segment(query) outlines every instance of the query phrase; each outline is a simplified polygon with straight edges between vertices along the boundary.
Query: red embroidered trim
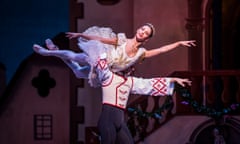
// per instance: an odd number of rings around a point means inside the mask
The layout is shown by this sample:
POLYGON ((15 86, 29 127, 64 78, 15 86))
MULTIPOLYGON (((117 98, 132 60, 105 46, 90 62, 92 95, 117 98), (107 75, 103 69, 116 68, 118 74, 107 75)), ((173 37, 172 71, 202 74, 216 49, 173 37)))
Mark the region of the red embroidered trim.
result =
POLYGON ((107 64, 107 60, 105 59, 99 59, 97 65, 97 67, 98 65, 100 69, 103 70, 105 67, 106 69, 107 64))
POLYGON ((166 95, 167 94, 167 90, 166 79, 164 78, 155 78, 152 80, 153 84, 152 86, 155 92, 154 92, 151 94, 155 96, 158 95, 166 95))

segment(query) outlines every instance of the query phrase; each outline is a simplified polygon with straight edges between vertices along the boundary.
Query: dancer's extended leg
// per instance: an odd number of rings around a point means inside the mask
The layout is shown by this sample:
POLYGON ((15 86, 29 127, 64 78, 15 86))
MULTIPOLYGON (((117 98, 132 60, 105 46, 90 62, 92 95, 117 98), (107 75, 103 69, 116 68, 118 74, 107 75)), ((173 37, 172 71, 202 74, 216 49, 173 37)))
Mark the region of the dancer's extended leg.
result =
POLYGON ((68 50, 48 50, 40 46, 41 45, 34 44, 33 47, 34 51, 39 54, 45 56, 54 56, 58 57, 62 59, 67 59, 72 60, 77 62, 81 65, 86 65, 88 64, 87 60, 88 56, 84 53, 76 53, 72 51, 68 50))
MULTIPOLYGON (((77 78, 82 78, 87 79, 88 77, 88 75, 90 71, 90 66, 86 65, 87 66, 81 66, 75 61, 68 59, 61 58, 66 65, 72 70, 77 78)), ((46 38, 45 43, 48 49, 53 51, 54 50, 59 50, 58 46, 57 46, 53 43, 51 39, 47 39, 46 38)))
POLYGON ((33 47, 34 51, 39 54, 45 56, 55 56, 61 58, 64 62, 74 73, 77 78, 83 78, 87 80, 90 69, 89 65, 86 65, 87 63, 84 59, 88 57, 83 53, 80 53, 78 54, 68 50, 59 50, 55 49, 53 50, 51 46, 47 45, 50 50, 48 50, 44 48, 39 45, 35 44, 33 47), (79 62, 83 64, 84 64, 84 66, 80 66, 79 63, 79 62), (71 59, 76 59, 75 58, 79 61, 77 61, 71 59))
POLYGON ((71 69, 77 78, 89 79, 88 78, 88 77, 90 70, 91 69, 89 65, 81 66, 76 62, 71 60, 63 59, 62 59, 65 64, 71 69))

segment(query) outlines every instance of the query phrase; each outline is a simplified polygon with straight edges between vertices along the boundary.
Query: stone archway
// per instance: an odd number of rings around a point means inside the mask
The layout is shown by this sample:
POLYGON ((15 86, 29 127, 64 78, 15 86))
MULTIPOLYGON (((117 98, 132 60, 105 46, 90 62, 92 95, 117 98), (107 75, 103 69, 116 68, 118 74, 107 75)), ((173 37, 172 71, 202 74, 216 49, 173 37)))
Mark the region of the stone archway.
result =
POLYGON ((230 118, 221 119, 224 120, 220 123, 216 123, 213 118, 207 121, 206 121, 198 126, 193 132, 190 138, 189 143, 190 144, 203 144, 214 143, 215 140, 222 138, 222 141, 226 142, 222 144, 239 143, 238 136, 239 138, 240 132, 240 120, 236 118, 232 117, 228 117, 230 118), (213 135, 216 134, 217 131, 218 135, 217 136, 213 135))

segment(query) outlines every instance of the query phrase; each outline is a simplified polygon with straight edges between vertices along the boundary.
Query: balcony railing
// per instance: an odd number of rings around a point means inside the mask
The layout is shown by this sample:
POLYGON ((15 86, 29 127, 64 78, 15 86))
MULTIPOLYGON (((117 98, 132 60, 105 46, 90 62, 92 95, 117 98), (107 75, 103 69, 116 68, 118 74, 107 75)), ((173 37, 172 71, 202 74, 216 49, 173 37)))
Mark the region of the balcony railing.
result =
MULTIPOLYGON (((170 76, 176 77, 189 78, 192 82, 192 86, 187 88, 188 91, 191 95, 191 99, 198 103, 199 107, 207 107, 221 112, 221 110, 234 104, 240 103, 240 71, 234 70, 223 70, 219 71, 203 71, 197 72, 183 71, 179 71, 175 72, 170 76)), ((128 113, 128 124, 136 142, 138 142, 142 140, 153 132, 161 127, 165 123, 176 115, 204 115, 204 113, 197 111, 190 105, 183 104, 184 99, 181 95, 181 93, 176 92, 173 97, 141 97, 128 105, 131 108, 138 109, 128 113), (157 112, 157 116, 153 114, 157 112)), ((237 114, 237 112, 232 112, 229 114, 237 114)), ((223 112, 219 114, 224 114, 223 112)))
MULTIPOLYGON (((184 77, 188 78, 192 80, 192 85, 189 89, 193 99, 197 101, 200 105, 206 106, 210 108, 213 108, 220 111, 222 109, 228 107, 232 104, 235 104, 240 102, 240 71, 232 70, 223 70, 219 71, 213 71, 191 72, 176 72, 171 76, 184 77)), ((177 96, 176 100, 176 112, 179 114, 185 114, 197 113, 192 110, 194 109, 189 109, 189 107, 184 105, 181 103, 182 99, 181 97, 177 96)))

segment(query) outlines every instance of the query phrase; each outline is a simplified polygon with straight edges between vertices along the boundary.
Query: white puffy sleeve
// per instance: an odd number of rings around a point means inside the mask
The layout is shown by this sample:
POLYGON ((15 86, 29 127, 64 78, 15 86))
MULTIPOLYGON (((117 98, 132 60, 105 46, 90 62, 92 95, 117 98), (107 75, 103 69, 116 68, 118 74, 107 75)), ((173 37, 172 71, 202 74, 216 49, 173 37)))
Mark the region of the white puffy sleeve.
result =
POLYGON ((161 96, 172 95, 173 93, 174 87, 174 83, 170 81, 172 79, 170 78, 165 77, 151 78, 147 79, 141 78, 132 77, 133 83, 132 90, 131 88, 131 93, 135 94, 146 95, 157 96, 161 96))
POLYGON ((126 42, 127 39, 125 34, 123 33, 118 33, 117 36, 118 40, 117 45, 121 45, 126 42))

